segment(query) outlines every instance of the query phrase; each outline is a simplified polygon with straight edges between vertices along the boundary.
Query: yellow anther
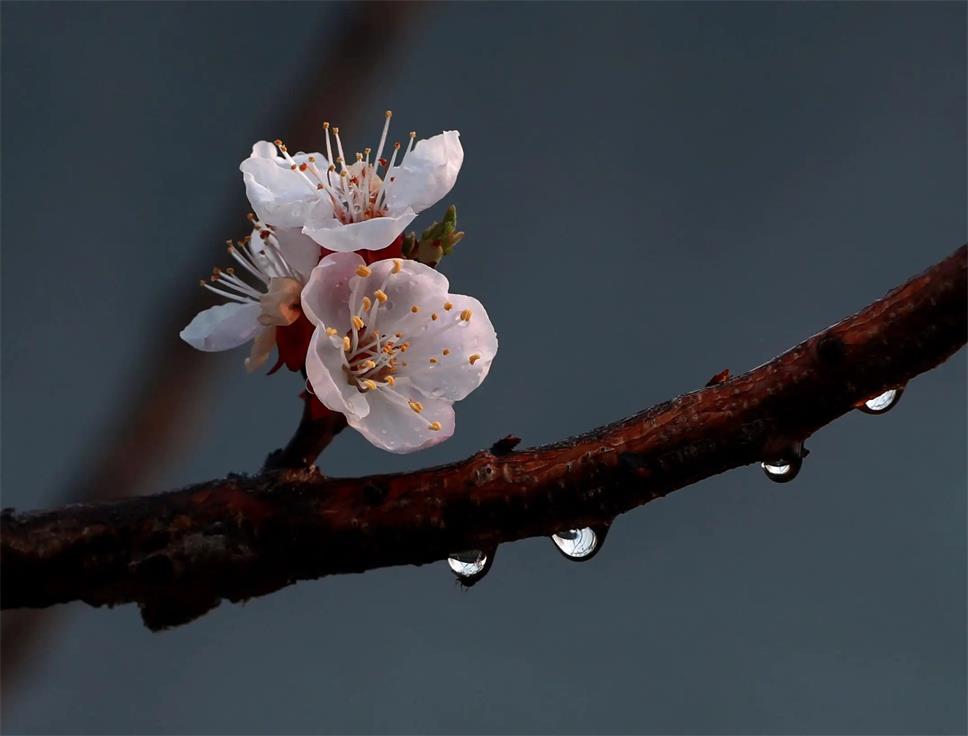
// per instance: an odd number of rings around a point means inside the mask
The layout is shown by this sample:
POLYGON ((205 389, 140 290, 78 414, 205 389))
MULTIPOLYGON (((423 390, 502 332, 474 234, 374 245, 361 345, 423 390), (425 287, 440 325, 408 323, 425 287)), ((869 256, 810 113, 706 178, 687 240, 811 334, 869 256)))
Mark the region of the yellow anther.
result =
POLYGON ((344 336, 343 341, 343 347, 344 351, 349 352, 351 349, 351 341, 348 336, 344 336))
POLYGON ((460 316, 461 321, 469 322, 471 318, 472 314, 471 309, 465 309, 461 311, 460 316))
POLYGON ((406 343, 402 343, 399 347, 400 352, 406 352, 409 348, 409 343, 404 342, 406 343))
POLYGON ((313 156, 309 155, 307 160, 311 163, 315 163, 316 159, 315 156, 313 156))
POLYGON ((439 431, 443 428, 442 427, 441 423, 437 421, 433 421, 428 427, 429 430, 434 431, 439 431))
POLYGON ((323 130, 325 130, 329 129, 330 125, 330 124, 328 121, 324 121, 323 124, 323 130))
POLYGON ((337 334, 337 330, 332 327, 328 327, 325 331, 328 336, 334 336, 337 334))
POLYGON ((361 277, 365 278, 371 276, 371 269, 364 265, 360 265, 356 270, 356 274, 361 277))
POLYGON ((386 110, 385 113, 385 117, 387 118, 391 118, 392 116, 392 111, 390 110, 386 110))
POLYGON ((468 360, 470 364, 470 365, 474 365, 481 357, 481 355, 476 353, 469 356, 468 360))
POLYGON ((445 311, 449 311, 453 308, 453 304, 449 302, 446 302, 443 307, 445 311))
POLYGON ((450 352, 451 351, 447 348, 444 348, 442 351, 442 355, 444 356, 448 356, 450 352))
POLYGON ((363 380, 363 383, 368 390, 376 390, 378 386, 374 380, 370 379, 363 380))
POLYGON ((385 376, 384 381, 387 385, 393 386, 395 383, 395 379, 392 375, 389 375, 385 376))
POLYGON ((434 357, 430 357, 429 359, 429 363, 432 365, 436 365, 438 362, 438 360, 434 357))
POLYGON ((332 129, 335 134, 339 134, 339 127, 335 127, 335 125, 332 129))
POLYGON ((368 359, 361 364, 361 367, 366 370, 370 370, 376 367, 375 361, 368 359))
POLYGON ((381 304, 387 302, 388 298, 387 294, 383 291, 378 289, 374 292, 374 296, 381 304))
POLYGON ((402 266, 402 261, 399 259, 394 259, 394 263, 392 271, 394 273, 400 273, 402 266))
POLYGON ((422 412, 423 408, 422 403, 412 400, 408 402, 410 407, 414 412, 418 413, 422 412))
POLYGON ((415 305, 413 305, 410 310, 412 313, 416 313, 420 311, 420 310, 419 306, 415 305))
POLYGON ((365 323, 363 321, 358 315, 354 315, 351 320, 353 325, 356 330, 361 330, 364 326, 365 323))
POLYGON ((370 298, 365 295, 362 299, 362 309, 366 312, 370 311, 372 306, 372 302, 370 298))
POLYGON ((431 319, 434 321, 438 320, 438 314, 436 313, 432 313, 431 315, 431 319))

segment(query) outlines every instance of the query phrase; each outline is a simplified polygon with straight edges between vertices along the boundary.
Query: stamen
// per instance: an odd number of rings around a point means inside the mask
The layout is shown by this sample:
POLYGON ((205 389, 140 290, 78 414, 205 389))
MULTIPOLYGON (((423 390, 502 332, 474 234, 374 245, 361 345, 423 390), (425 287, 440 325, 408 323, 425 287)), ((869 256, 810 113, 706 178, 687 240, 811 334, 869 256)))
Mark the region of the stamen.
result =
POLYGON ((328 121, 324 121, 323 125, 323 129, 325 134, 326 144, 327 160, 332 163, 333 159, 329 131, 330 125, 328 121))
POLYGON ((471 309, 463 309, 459 316, 462 321, 469 322, 471 318, 472 314, 471 309))
POLYGON ((375 390, 378 388, 377 384, 373 379, 367 379, 362 382, 364 386, 365 386, 367 390, 375 390))
POLYGON ((429 430, 434 431, 439 431, 443 428, 442 427, 441 423, 438 421, 433 421, 428 427, 429 430))
POLYGON ((392 386, 396 384, 396 380, 392 375, 388 375, 384 377, 384 382, 388 385, 392 386))
POLYGON ((351 347, 351 341, 349 337, 348 336, 344 336, 343 341, 343 347, 344 351, 350 351, 351 347))
POLYGON ((345 158, 339 134, 339 127, 333 127, 332 130, 336 140, 339 159, 338 160, 341 165, 341 171, 345 158))
POLYGON ((401 272, 402 265, 402 261, 399 259, 394 259, 394 264, 392 269, 392 273, 396 274, 401 272))
POLYGON ((410 400, 409 402, 409 406, 414 412, 418 413, 422 412, 423 408, 422 404, 416 401, 410 400))
POLYGON ((474 365, 481 357, 481 355, 476 353, 471 355, 470 355, 468 359, 470 365, 474 365))
POLYGON ((364 265, 360 265, 356 270, 356 274, 361 277, 365 278, 371 276, 371 269, 364 265))
POLYGON ((429 359, 429 363, 432 365, 434 365, 438 364, 438 360, 434 357, 430 357, 429 359))
POLYGON ((334 336, 336 335, 338 331, 334 328, 332 327, 328 327, 325 331, 328 336, 334 336))
POLYGON ((437 313, 432 313, 431 316, 432 321, 437 321, 438 319, 439 318, 437 313))
POLYGON ((449 311, 453 308, 453 304, 449 302, 446 302, 443 307, 445 311, 449 311))
POLYGON ((410 308, 411 313, 418 313, 420 310, 419 306, 415 305, 414 305, 410 308))
POLYGON ((385 123, 378 147, 375 159, 375 164, 378 169, 380 160, 385 143, 387 138, 388 130, 392 114, 392 110, 386 110, 385 115, 385 123))
POLYGON ((383 290, 379 289, 374 292, 374 297, 382 304, 387 302, 388 298, 387 294, 383 290))
POLYGON ((450 354, 450 350, 448 348, 444 348, 442 351, 442 355, 446 357, 447 356, 450 354))
POLYGON ((353 325, 356 330, 362 330, 364 326, 363 320, 358 316, 354 315, 351 319, 353 325))
POLYGON ((372 302, 370 298, 366 296, 363 296, 361 304, 363 312, 368 312, 372 306, 372 302))

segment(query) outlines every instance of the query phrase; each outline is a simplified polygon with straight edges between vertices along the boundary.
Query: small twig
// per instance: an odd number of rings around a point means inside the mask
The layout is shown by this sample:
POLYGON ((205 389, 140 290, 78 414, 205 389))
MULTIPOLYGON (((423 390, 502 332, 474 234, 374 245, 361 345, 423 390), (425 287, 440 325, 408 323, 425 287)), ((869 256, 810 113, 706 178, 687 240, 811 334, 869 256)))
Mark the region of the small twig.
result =
POLYGON ((267 458, 263 467, 263 471, 306 468, 310 467, 331 442, 347 425, 344 415, 323 409, 317 414, 314 410, 314 399, 309 393, 303 393, 304 406, 300 422, 293 436, 284 448, 273 451, 267 458))
POLYGON ((147 626, 156 629, 191 621, 225 599, 236 601, 263 595, 299 580, 393 565, 429 563, 461 549, 493 550, 502 543, 579 527, 607 527, 615 516, 722 471, 764 459, 779 458, 819 429, 861 402, 938 365, 964 345, 966 334, 966 251, 965 247, 875 303, 750 372, 676 398, 633 417, 557 444, 516 453, 511 439, 459 463, 411 473, 348 479, 327 479, 313 469, 266 472, 255 477, 231 476, 162 495, 32 513, 3 512, 0 568, 3 607, 43 607, 75 599, 102 606, 137 601, 147 626))

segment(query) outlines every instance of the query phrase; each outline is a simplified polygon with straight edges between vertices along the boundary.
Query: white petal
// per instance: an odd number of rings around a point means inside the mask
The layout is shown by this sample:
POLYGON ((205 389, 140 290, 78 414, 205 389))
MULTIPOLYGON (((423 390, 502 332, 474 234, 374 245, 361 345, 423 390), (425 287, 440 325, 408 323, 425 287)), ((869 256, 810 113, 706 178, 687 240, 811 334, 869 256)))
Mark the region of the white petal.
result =
POLYGON ((381 333, 405 332, 408 337, 414 337, 426 328, 425 322, 429 322, 432 309, 443 308, 449 286, 447 278, 438 271, 416 261, 405 259, 386 259, 372 264, 369 282, 373 289, 382 288, 387 295, 387 301, 378 307, 377 328, 381 333), (393 273, 396 261, 400 261, 401 271, 393 273), (415 313, 411 312, 412 306, 417 306, 419 311, 415 313))
POLYGON ((350 289, 350 279, 356 276, 355 271, 365 263, 360 256, 354 253, 333 253, 323 258, 313 270, 301 296, 303 310, 309 320, 316 326, 335 327, 340 330, 348 330, 351 316, 349 305, 350 289))
POLYGON ((310 238, 306 236, 297 228, 275 228, 274 234, 278 241, 281 252, 288 265, 294 269, 305 282, 313 269, 319 263, 321 256, 320 246, 310 238))
POLYGON ((415 390, 397 385, 398 393, 405 398, 421 402, 423 409, 419 414, 402 401, 392 401, 382 388, 368 392, 369 413, 364 416, 347 415, 348 424, 359 432, 375 446, 393 453, 402 454, 413 452, 433 446, 451 437, 455 428, 455 416, 450 402, 426 397, 415 390), (431 423, 436 421, 441 425, 439 430, 430 429, 431 423))
MULTIPOLYGON (((253 146, 253 155, 241 163, 240 169, 243 173, 247 196, 257 216, 263 221, 279 227, 301 227, 305 222, 309 212, 321 201, 325 201, 301 172, 291 170, 289 163, 277 156, 268 156, 270 143, 262 141, 253 146)), ((326 158, 317 153, 311 154, 298 154, 294 159, 301 163, 311 155, 324 162, 326 158)))
POLYGON ((408 207, 419 213, 442 199, 453 187, 462 164, 464 155, 457 131, 446 131, 428 139, 419 141, 401 164, 388 173, 391 180, 388 184, 387 203, 391 212, 408 207))
POLYGON ((319 208, 313 210, 302 231, 325 248, 339 252, 348 252, 360 250, 380 250, 390 245, 416 217, 416 213, 409 207, 392 217, 379 217, 345 225, 329 214, 319 208))
POLYGON ((455 401, 463 399, 481 384, 487 375, 498 348, 496 333, 483 306, 479 301, 471 297, 456 294, 448 296, 447 301, 454 306, 448 311, 443 310, 440 303, 433 308, 438 320, 429 320, 425 330, 410 340, 410 347, 406 355, 408 365, 399 375, 409 377, 411 383, 428 396, 455 401), (471 320, 461 320, 461 312, 470 310, 471 320))
POLYGON ((327 408, 345 414, 348 420, 365 416, 370 410, 366 395, 358 390, 355 385, 350 385, 343 370, 341 338, 335 339, 326 335, 322 328, 317 328, 311 338, 306 363, 307 375, 315 395, 327 408))
POLYGON ((199 313, 195 317, 180 333, 180 337, 191 346, 202 351, 221 351, 235 348, 253 339, 262 327, 258 321, 262 306, 256 303, 241 303, 233 302, 214 306, 199 313))

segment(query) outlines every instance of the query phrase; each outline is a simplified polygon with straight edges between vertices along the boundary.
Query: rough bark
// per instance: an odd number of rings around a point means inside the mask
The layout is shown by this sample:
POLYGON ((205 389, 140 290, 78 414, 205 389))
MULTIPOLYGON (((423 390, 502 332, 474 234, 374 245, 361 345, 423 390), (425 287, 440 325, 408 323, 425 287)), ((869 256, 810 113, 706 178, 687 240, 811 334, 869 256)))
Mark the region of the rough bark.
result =
POLYGON ((717 374, 711 385, 581 436, 533 450, 515 451, 516 438, 509 437, 459 463, 410 473, 346 479, 326 478, 313 469, 267 471, 255 476, 234 475, 161 495, 29 513, 2 513, 2 602, 4 607, 43 607, 75 599, 102 606, 136 601, 149 628, 158 629, 191 621, 224 600, 238 601, 268 593, 299 580, 402 564, 421 564, 440 560, 456 550, 496 548, 501 543, 583 526, 607 527, 617 515, 727 469, 784 456, 795 445, 863 401, 938 365, 964 345, 966 337, 966 251, 964 247, 860 312, 823 331, 762 366, 733 378, 717 374))

